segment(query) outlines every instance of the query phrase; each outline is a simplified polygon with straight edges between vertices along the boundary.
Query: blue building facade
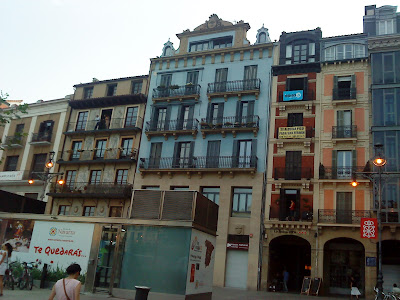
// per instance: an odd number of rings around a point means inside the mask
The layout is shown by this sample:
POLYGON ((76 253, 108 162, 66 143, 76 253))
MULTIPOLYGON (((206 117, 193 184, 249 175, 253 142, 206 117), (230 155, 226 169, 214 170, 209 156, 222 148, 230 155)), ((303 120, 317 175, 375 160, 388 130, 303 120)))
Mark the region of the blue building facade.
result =
POLYGON ((145 126, 140 147, 138 173, 135 180, 135 188, 170 190, 197 190, 220 205, 219 213, 214 285, 256 289, 259 282, 260 246, 264 180, 270 99, 270 84, 273 47, 266 28, 258 29, 256 42, 252 45, 245 35, 251 26, 241 20, 235 24, 223 20, 212 14, 208 21, 191 31, 187 30, 177 35, 180 40, 179 48, 175 50, 171 42, 165 43, 160 57, 151 60, 151 77, 145 119, 145 126))

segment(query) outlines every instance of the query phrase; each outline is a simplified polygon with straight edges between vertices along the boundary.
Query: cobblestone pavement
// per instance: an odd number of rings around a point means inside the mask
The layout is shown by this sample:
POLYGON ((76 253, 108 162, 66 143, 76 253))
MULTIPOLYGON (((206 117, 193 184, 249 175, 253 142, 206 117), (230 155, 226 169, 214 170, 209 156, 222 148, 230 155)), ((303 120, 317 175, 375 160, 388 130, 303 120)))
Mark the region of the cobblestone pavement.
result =
MULTIPOLYGON (((283 300, 289 300, 304 299, 302 300, 313 299, 340 299, 342 300, 347 298, 324 297, 306 296, 297 294, 285 293, 273 293, 252 291, 248 291, 226 288, 214 288, 213 293, 213 300, 276 300, 274 299, 283 300)), ((3 297, 0 298, 2 300, 47 300, 51 291, 48 289, 39 289, 35 288, 31 291, 22 290, 15 290, 13 291, 5 289, 3 297)), ((106 299, 123 300, 120 298, 115 298, 107 295, 99 294, 81 294, 81 300, 101 300, 106 299)), ((149 300, 153 300, 149 295, 149 300)))

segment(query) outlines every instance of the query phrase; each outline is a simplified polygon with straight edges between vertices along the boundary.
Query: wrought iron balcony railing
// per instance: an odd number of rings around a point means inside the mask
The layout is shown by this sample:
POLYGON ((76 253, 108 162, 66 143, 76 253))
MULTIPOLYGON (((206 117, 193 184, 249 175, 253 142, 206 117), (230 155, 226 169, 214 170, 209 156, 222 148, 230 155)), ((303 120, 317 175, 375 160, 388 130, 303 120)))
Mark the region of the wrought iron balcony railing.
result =
POLYGON ((258 115, 253 115, 251 116, 242 116, 244 117, 238 116, 225 117, 209 118, 202 118, 200 124, 202 129, 224 129, 247 128, 259 128, 259 119, 260 119, 258 115))
MULTIPOLYGON (((296 210, 294 216, 290 216, 290 214, 289 210, 284 210, 279 206, 270 206, 270 210, 269 217, 270 220, 277 219, 280 221, 290 221, 288 222, 295 221, 312 222, 313 220, 313 215, 312 208, 305 208, 301 207, 301 208, 296 210)), ((284 205, 283 203, 280 205, 284 205)))
POLYGON ((32 134, 31 143, 33 143, 46 142, 51 143, 52 133, 34 133, 32 134))
POLYGON ((166 87, 160 86, 156 88, 153 89, 152 99, 153 98, 160 98, 177 97, 184 96, 199 95, 201 86, 197 84, 191 84, 193 85, 186 84, 188 85, 181 86, 173 85, 166 87))
POLYGON ((219 82, 209 83, 208 86, 207 90, 207 94, 217 93, 232 92, 248 91, 255 90, 260 90, 261 80, 259 79, 246 79, 248 80, 243 80, 229 81, 219 82))
POLYGON ((2 145, 14 147, 12 146, 21 146, 22 148, 22 144, 24 140, 24 136, 22 135, 17 135, 13 136, 6 136, 4 142, 3 141, 2 145))
MULTIPOLYGON (((285 102, 301 101, 308 101, 315 100, 315 94, 314 90, 307 90, 309 91, 303 93, 303 98, 302 100, 298 100, 284 101, 285 102)), ((283 91, 280 91, 279 94, 279 102, 283 102, 283 91)))
POLYGON ((113 131, 120 130, 140 130, 142 127, 143 120, 140 116, 136 116, 131 118, 112 118, 109 120, 102 120, 98 121, 94 120, 90 120, 74 122, 69 122, 67 128, 67 133, 80 132, 106 131, 109 130, 113 131))
POLYGON ((349 100, 356 99, 356 88, 340 88, 336 89, 333 89, 333 100, 349 100))
POLYGON ((318 209, 318 223, 341 224, 360 224, 362 218, 366 218, 371 217, 371 211, 367 210, 343 210, 323 209, 318 209))
POLYGON ((257 156, 218 156, 214 157, 208 156, 199 156, 197 157, 192 157, 178 158, 174 157, 152 158, 141 158, 139 168, 147 170, 150 169, 231 169, 235 168, 244 169, 257 169, 257 156))
POLYGON ((71 183, 65 182, 64 185, 60 185, 57 183, 51 183, 50 187, 49 194, 56 197, 63 197, 61 196, 70 197, 101 197, 124 198, 130 198, 132 193, 132 185, 125 183, 117 183, 103 182, 99 183, 77 182, 71 183))
POLYGON ((353 172, 362 172, 364 168, 365 167, 358 167, 360 166, 352 167, 325 167, 321 165, 319 171, 319 175, 320 179, 351 179, 352 177, 353 172))
POLYGON ((347 126, 333 126, 332 129, 332 138, 336 139, 345 138, 356 138, 357 136, 357 126, 355 125, 351 125, 347 126))
POLYGON ((179 119, 177 120, 153 121, 146 122, 146 126, 145 131, 148 132, 160 132, 169 131, 186 130, 190 131, 197 130, 198 128, 198 120, 196 119, 179 119))
POLYGON ((138 151, 134 148, 97 148, 89 150, 85 149, 83 150, 70 150, 64 151, 59 153, 57 163, 61 164, 64 163, 80 163, 84 162, 86 163, 102 161, 134 161, 137 159, 137 155, 138 151))
POLYGON ((283 167, 279 167, 274 169, 274 179, 296 180, 307 179, 309 179, 308 180, 312 178, 312 168, 304 167, 297 167, 289 168, 283 167))
POLYGON ((311 126, 293 126, 291 127, 278 127, 276 131, 276 137, 279 139, 294 139, 303 138, 301 131, 300 129, 299 131, 299 127, 305 127, 305 138, 310 138, 314 137, 314 128, 311 126), (284 128, 285 132, 282 132, 284 130, 281 130, 281 134, 280 133, 280 128, 284 128), (293 128, 292 132, 287 132, 291 130, 293 128))

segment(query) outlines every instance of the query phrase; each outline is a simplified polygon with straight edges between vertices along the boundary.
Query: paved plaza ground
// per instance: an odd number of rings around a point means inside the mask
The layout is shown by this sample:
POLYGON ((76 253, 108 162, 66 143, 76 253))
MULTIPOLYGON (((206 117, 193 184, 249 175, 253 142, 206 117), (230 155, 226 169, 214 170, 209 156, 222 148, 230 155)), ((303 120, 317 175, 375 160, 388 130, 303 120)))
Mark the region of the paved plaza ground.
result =
MULTIPOLYGON (((248 291, 225 288, 214 288, 213 295, 213 300, 261 300, 270 299, 272 300, 277 299, 281 300, 310 299, 340 299, 342 300, 347 298, 324 297, 306 296, 297 294, 285 293, 273 293, 252 291, 248 291)), ((15 290, 13 291, 5 289, 4 294, 0 299, 5 300, 47 300, 50 293, 50 289, 39 289, 35 288, 31 291, 22 290, 15 290)), ((107 295, 99 294, 85 294, 81 296, 81 300, 97 300, 108 299, 123 300, 120 298, 115 298, 107 295)))

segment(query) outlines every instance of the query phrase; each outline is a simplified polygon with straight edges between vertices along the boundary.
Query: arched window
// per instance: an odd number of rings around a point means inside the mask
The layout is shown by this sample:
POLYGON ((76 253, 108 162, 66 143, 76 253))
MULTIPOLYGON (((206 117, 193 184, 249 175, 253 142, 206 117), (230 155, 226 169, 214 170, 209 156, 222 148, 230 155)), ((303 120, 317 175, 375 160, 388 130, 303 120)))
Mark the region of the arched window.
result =
POLYGON ((172 51, 170 46, 168 46, 164 48, 164 51, 163 56, 170 56, 172 55, 172 51))
POLYGON ((325 48, 324 53, 324 57, 325 61, 340 60, 350 59, 357 58, 365 57, 365 45, 361 44, 341 44, 333 46, 332 46, 325 48))
POLYGON ((267 33, 263 32, 259 34, 258 41, 260 43, 265 43, 266 41, 266 34, 267 33))

